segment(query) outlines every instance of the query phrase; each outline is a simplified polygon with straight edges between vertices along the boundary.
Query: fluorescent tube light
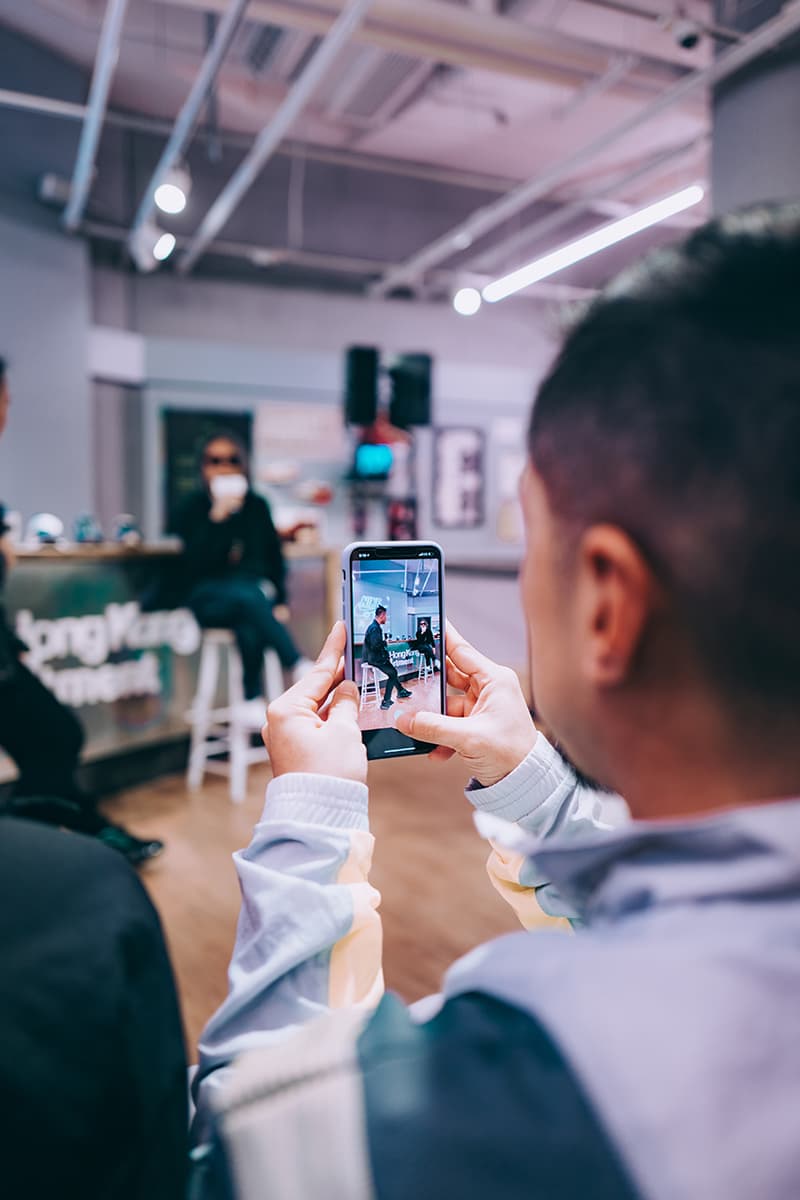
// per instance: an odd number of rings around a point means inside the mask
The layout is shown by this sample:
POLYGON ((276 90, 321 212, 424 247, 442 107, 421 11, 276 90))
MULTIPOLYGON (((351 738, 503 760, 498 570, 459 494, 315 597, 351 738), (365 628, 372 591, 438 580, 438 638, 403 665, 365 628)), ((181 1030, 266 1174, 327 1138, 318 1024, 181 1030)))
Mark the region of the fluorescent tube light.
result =
POLYGON ((693 185, 565 245, 558 249, 487 285, 482 292, 483 299, 490 303, 498 302, 576 263, 697 204, 703 199, 704 189, 698 185, 693 185))

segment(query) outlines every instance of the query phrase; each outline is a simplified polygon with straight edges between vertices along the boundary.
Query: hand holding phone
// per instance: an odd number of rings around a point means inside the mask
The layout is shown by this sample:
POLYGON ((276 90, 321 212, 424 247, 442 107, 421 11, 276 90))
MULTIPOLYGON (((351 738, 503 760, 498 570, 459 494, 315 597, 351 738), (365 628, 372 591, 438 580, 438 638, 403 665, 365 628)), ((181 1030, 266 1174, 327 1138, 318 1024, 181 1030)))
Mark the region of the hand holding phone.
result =
POLYGON ((357 722, 358 697, 353 684, 343 680, 342 656, 345 648, 346 631, 343 622, 336 622, 314 666, 300 681, 269 705, 262 738, 269 753, 274 777, 295 772, 330 776, 362 783, 366 782, 366 757, 357 722))
POLYGON ((530 714, 516 673, 510 668, 499 665, 480 653, 448 623, 446 637, 447 659, 447 682, 458 691, 447 698, 447 716, 436 712, 421 712, 399 716, 398 728, 409 736, 438 745, 432 756, 444 759, 457 753, 469 767, 473 777, 484 786, 491 786, 507 776, 527 757, 536 742, 537 731, 530 714))
POLYGON ((345 662, 346 677, 355 681, 359 691, 359 723, 369 759, 412 755, 430 752, 434 746, 400 732, 396 723, 401 712, 423 710, 444 713, 445 688, 442 641, 445 624, 442 548, 433 542, 389 542, 385 543, 353 543, 345 549, 342 559, 344 612, 348 635, 345 662))

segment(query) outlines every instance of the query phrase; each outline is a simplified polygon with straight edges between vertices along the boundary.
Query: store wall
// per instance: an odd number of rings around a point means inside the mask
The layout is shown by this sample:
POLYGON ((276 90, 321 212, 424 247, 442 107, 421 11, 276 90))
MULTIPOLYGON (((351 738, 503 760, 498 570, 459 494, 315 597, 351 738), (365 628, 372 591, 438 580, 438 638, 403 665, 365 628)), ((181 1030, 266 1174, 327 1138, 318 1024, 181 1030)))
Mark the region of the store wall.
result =
POLYGON ((12 404, 8 426, 0 448, 0 496, 9 508, 20 510, 25 518, 38 511, 53 511, 70 525, 76 514, 91 508, 93 471, 87 351, 90 320, 88 254, 84 242, 10 216, 6 215, 0 214, 0 354, 8 359, 12 404))
POLYGON ((555 310, 519 305, 484 309, 474 321, 460 318, 446 306, 378 301, 163 275, 142 278, 103 268, 92 272, 95 322, 134 330, 143 337, 147 386, 144 406, 145 484, 145 526, 152 535, 161 529, 161 477, 159 411, 166 406, 238 411, 271 399, 341 406, 344 352, 350 344, 377 344, 386 356, 402 351, 427 351, 435 357, 434 418, 437 425, 465 424, 482 430, 486 437, 487 524, 481 531, 438 530, 432 522, 429 497, 432 462, 429 434, 419 438, 423 528, 427 536, 437 536, 451 556, 467 561, 510 561, 519 557, 519 547, 497 545, 494 501, 499 489, 497 446, 523 446, 525 424, 537 382, 552 356, 557 326, 555 310))

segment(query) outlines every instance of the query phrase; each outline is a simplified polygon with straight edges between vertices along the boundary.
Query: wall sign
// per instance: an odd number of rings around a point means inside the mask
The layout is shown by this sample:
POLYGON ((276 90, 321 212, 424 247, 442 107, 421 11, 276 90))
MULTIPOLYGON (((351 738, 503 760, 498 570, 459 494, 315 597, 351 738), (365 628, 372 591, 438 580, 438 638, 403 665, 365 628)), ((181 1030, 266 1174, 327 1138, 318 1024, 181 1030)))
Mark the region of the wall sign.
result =
POLYGON ((483 525, 485 520, 485 436, 483 430, 472 427, 450 427, 435 430, 433 462, 433 520, 438 527, 446 529, 474 529, 483 525))

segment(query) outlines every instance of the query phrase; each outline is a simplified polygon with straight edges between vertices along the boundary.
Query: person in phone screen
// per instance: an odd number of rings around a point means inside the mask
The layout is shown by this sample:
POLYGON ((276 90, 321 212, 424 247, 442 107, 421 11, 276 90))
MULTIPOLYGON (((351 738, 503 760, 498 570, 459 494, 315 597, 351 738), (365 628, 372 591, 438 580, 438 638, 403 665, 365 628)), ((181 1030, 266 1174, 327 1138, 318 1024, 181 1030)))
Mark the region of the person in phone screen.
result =
POLYGON ((393 690, 397 689, 398 699, 408 699, 412 693, 403 687, 396 669, 392 663, 385 643, 383 630, 387 617, 387 609, 382 605, 378 605, 375 610, 375 617, 365 632, 362 662, 375 667, 388 677, 381 706, 382 709, 389 709, 394 702, 392 698, 393 690))
POLYGON ((435 671, 437 666, 436 657, 436 643, 428 619, 420 618, 418 625, 417 633, 412 644, 414 649, 418 650, 424 657, 428 666, 435 671))

